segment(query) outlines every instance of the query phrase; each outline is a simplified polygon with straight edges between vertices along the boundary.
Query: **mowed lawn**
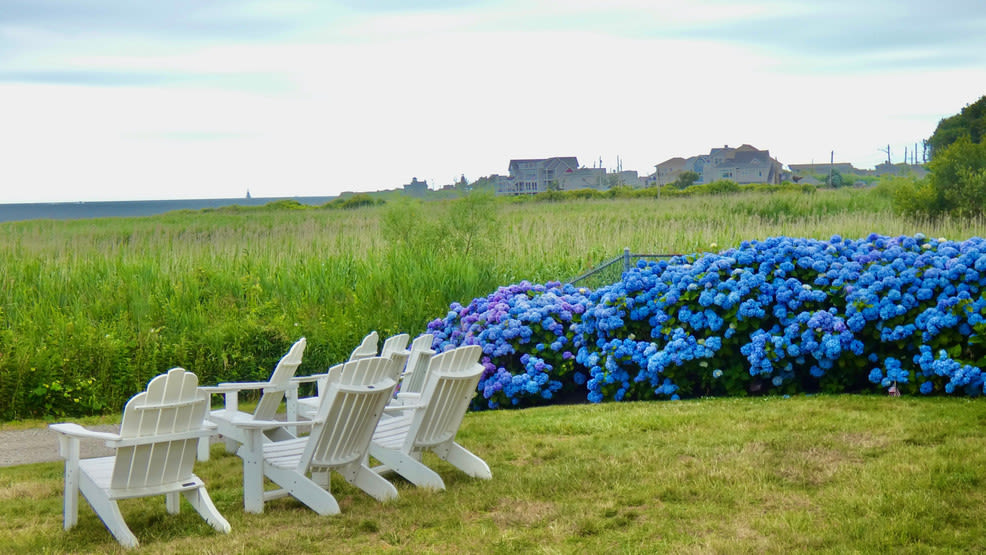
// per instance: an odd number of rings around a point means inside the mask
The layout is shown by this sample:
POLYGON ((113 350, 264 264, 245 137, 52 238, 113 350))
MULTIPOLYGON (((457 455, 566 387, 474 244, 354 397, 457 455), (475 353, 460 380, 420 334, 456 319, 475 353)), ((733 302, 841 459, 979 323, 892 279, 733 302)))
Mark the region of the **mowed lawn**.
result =
MULTIPOLYGON (((179 517, 167 516, 162 498, 124 501, 121 508, 146 553, 420 552, 431 553, 783 553, 802 551, 844 553, 941 553, 986 552, 986 401, 971 399, 823 395, 564 406, 467 414, 458 440, 490 463, 493 481, 471 479, 430 455, 425 459, 446 479, 447 491, 419 490, 396 478, 400 499, 381 504, 337 478, 332 481, 343 514, 321 518, 290 497, 270 502, 261 516, 242 512, 241 460, 214 445, 212 460, 196 466, 218 507, 232 525, 231 535, 216 534, 184 501, 179 517)), ((62 464, 44 463, 0 469, 0 552, 114 552, 122 550, 83 501, 77 528, 67 532, 61 529, 62 464)))

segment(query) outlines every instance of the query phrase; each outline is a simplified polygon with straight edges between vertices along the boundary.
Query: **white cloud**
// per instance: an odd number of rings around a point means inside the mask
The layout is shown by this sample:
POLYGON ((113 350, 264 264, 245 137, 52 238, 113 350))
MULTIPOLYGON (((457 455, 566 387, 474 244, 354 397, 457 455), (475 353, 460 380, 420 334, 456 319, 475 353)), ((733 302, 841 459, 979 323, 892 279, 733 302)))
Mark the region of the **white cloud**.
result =
MULTIPOLYGON (((223 11, 196 12, 196 25, 172 31, 141 15, 137 26, 101 21, 97 29, 66 33, 64 20, 45 26, 43 13, 0 26, 0 63, 0 184, 0 202, 241 196, 248 187, 254 196, 301 196, 398 187, 415 176, 435 184, 505 172, 510 158, 573 155, 590 167, 599 157, 611 169, 620 155, 624 168, 647 173, 663 159, 707 152, 710 147, 751 143, 789 164, 826 160, 833 149, 837 159, 868 168, 884 158, 879 149, 890 143, 895 155, 931 134, 938 121, 978 98, 986 88, 986 65, 955 57, 957 66, 941 65, 951 45, 982 40, 961 34, 930 49, 922 41, 896 48, 879 28, 833 50, 831 64, 807 42, 783 42, 798 34, 775 24, 806 15, 802 3, 666 2, 576 0, 572 2, 504 2, 448 7, 435 2, 410 11, 393 2, 357 8, 308 2, 223 4, 240 21, 259 20, 271 8, 272 33, 256 35, 268 27, 223 35, 223 11), (924 55, 928 63, 912 67, 924 55)), ((817 38, 834 36, 831 21, 814 5, 817 26, 807 19, 796 29, 817 38)), ((970 48, 968 59, 983 62, 983 52, 970 48)))

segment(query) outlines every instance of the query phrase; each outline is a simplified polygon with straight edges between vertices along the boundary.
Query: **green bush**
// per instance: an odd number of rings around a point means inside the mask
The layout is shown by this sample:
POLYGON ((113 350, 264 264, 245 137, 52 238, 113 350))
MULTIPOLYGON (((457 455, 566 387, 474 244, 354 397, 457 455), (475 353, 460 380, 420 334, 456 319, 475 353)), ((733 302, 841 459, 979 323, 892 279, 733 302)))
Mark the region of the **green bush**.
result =
POLYGON ((935 158, 929 163, 930 174, 927 179, 914 182, 910 184, 899 182, 895 192, 894 205, 898 212, 914 216, 940 217, 946 215, 965 217, 974 217, 981 216, 986 202, 986 143, 975 144, 967 137, 961 137, 936 154, 935 158))
POLYGON ((367 194, 354 194, 340 197, 333 200, 323 205, 324 208, 335 209, 346 209, 346 210, 385 204, 384 199, 376 199, 367 194))

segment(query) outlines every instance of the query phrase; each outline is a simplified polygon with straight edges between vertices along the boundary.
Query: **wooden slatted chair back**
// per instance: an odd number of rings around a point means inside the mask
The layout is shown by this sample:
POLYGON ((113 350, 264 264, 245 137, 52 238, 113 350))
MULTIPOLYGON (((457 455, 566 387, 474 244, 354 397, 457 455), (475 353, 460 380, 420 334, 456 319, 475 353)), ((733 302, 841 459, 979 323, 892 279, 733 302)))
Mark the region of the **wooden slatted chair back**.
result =
POLYGON ((405 369, 410 353, 406 349, 398 352, 392 353, 386 358, 389 358, 391 362, 391 366, 386 375, 399 382, 401 376, 405 369))
POLYGON ((120 435, 121 439, 161 436, 160 442, 117 447, 110 487, 117 491, 131 490, 137 493, 143 488, 155 488, 163 485, 183 482, 192 479, 198 441, 197 437, 178 440, 168 440, 169 435, 201 429, 208 409, 206 398, 197 392, 198 380, 196 375, 181 368, 174 368, 166 374, 159 375, 149 382, 147 390, 133 397, 126 405, 121 424, 120 435))
POLYGON ((479 362, 483 350, 477 345, 461 346, 433 357, 422 397, 425 408, 417 412, 407 437, 405 446, 408 451, 435 446, 454 439, 469 406, 476 393, 476 389, 484 368, 479 362))
POLYGON ((304 452, 298 464, 298 471, 303 472, 308 469, 340 467, 362 460, 365 456, 375 428, 385 406, 393 394, 397 382, 389 377, 367 385, 351 385, 337 382, 329 385, 326 395, 314 420, 312 431, 304 452))
POLYGON ((271 375, 269 382, 269 388, 265 389, 254 412, 254 418, 258 420, 272 420, 276 413, 285 395, 284 387, 289 384, 301 362, 306 345, 306 338, 303 337, 292 345, 287 354, 281 358, 271 375))
POLYGON ((398 380, 402 359, 406 360, 406 354, 397 354, 391 357, 375 357, 353 360, 342 365, 337 381, 342 384, 349 385, 365 385, 372 384, 385 379, 398 380))
POLYGON ((433 334, 422 334, 412 342, 401 386, 401 392, 414 393, 420 393, 425 381, 429 365, 434 352, 431 348, 434 340, 433 334))
POLYGON ((390 337, 385 340, 381 349, 380 356, 385 357, 389 356, 392 354, 406 350, 410 337, 406 332, 401 334, 395 335, 390 337))
POLYGON ((376 331, 372 331, 366 336, 365 336, 360 345, 353 350, 348 360, 352 361, 362 358, 374 357, 377 356, 377 349, 379 341, 379 337, 376 331))

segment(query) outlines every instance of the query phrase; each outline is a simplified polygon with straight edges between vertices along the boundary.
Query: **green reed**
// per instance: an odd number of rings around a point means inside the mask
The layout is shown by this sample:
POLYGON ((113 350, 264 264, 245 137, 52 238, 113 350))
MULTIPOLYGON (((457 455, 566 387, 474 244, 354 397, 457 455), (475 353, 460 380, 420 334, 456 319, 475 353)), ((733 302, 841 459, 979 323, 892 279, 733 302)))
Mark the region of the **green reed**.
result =
POLYGON ((689 197, 585 200, 554 202, 510 202, 479 196, 440 202, 398 202, 354 210, 294 209, 186 211, 145 218, 11 222, 0 227, 0 420, 114 412, 151 377, 171 367, 182 366, 197 373, 204 385, 221 381, 264 379, 293 340, 305 335, 310 341, 300 373, 318 372, 343 359, 367 331, 421 333, 431 319, 444 316, 451 302, 465 302, 522 279, 537 282, 568 279, 629 248, 638 253, 685 253, 726 248, 747 240, 779 235, 818 237, 922 233, 959 239, 984 233, 983 220, 908 221, 891 213, 886 193, 872 190, 760 193, 689 197))

